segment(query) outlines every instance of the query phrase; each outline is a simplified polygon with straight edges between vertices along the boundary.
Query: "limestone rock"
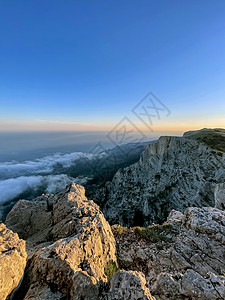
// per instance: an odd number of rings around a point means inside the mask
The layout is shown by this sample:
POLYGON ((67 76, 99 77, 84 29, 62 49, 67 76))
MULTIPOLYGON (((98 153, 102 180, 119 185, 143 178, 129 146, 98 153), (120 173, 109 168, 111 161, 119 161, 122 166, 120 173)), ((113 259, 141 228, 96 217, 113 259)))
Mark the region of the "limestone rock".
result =
POLYGON ((19 239, 18 235, 10 230, 2 223, 0 225, 0 299, 3 300, 16 288, 20 281, 23 275, 26 263, 26 259, 27 255, 25 249, 25 241, 19 239))
MULTIPOLYGON (((212 149, 199 142, 183 137, 165 137, 160 137, 158 141, 147 146, 141 156, 140 160, 136 163, 126 168, 118 170, 111 182, 106 183, 104 187, 96 191, 93 199, 97 201, 102 209, 108 221, 112 224, 121 224, 129 226, 146 226, 153 223, 159 223, 166 219, 171 210, 175 209, 182 212, 188 207, 195 206, 200 207, 209 206, 214 207, 215 203, 214 192, 216 185, 225 182, 225 154, 212 149)), ((224 199, 224 186, 219 185, 215 193, 218 204, 220 209, 224 199)))
POLYGON ((29 288, 29 289, 24 299, 25 300, 62 300, 64 296, 64 295, 59 292, 55 292, 55 293, 46 285, 40 286, 39 283, 35 283, 37 284, 32 284, 29 288))
POLYGON ((55 195, 49 194, 47 195, 43 195, 38 197, 31 201, 25 200, 20 200, 14 205, 12 209, 7 216, 6 221, 7 226, 13 230, 13 231, 18 233, 20 237, 26 240, 33 236, 39 243, 38 238, 39 233, 43 234, 46 230, 51 227, 52 223, 52 208, 54 196, 55 195))
POLYGON ((115 274, 110 280, 110 288, 106 298, 104 299, 112 300, 116 299, 121 300, 140 300, 138 299, 147 300, 155 300, 155 298, 151 296, 149 290, 146 286, 146 281, 144 276, 141 272, 131 271, 128 272, 124 271, 120 271, 115 274))
POLYGON ((182 213, 173 209, 170 213, 167 218, 167 222, 173 222, 174 220, 177 221, 182 221, 182 220, 184 216, 182 213))
MULTIPOLYGON (((98 300, 131 299, 135 300, 148 299, 165 300, 200 299, 225 300, 225 212, 216 208, 208 207, 197 208, 189 207, 183 213, 173 209, 169 214, 166 222, 160 225, 154 224, 145 228, 137 227, 127 228, 116 225, 112 226, 114 237, 111 228, 96 204, 85 197, 85 191, 83 187, 73 183, 68 186, 65 191, 57 195, 44 195, 31 201, 22 200, 17 203, 9 214, 6 220, 7 225, 26 239, 29 256, 23 280, 13 299, 36 300, 64 299, 79 300, 98 300), (120 270, 107 278, 106 271, 109 262, 114 262, 116 266, 118 261, 120 270), (115 248, 115 238, 117 249, 117 258, 115 248)), ((224 189, 220 184, 217 191, 224 189)), ((160 153, 164 151, 160 147, 157 151, 160 153)), ((11 235, 15 235, 19 242, 18 236, 9 231, 11 235)))
POLYGON ((143 272, 146 278, 147 285, 152 295, 161 300, 168 299, 224 299, 225 297, 225 227, 225 212, 218 209, 209 207, 201 208, 187 208, 183 215, 182 213, 173 211, 168 218, 168 221, 161 225, 153 225, 146 231, 125 228, 119 231, 117 226, 112 226, 117 242, 117 253, 119 266, 127 270, 131 270, 143 272))
POLYGON ((216 184, 215 189, 214 195, 215 197, 215 206, 216 208, 225 210, 225 183, 218 183, 220 184, 216 184))
POLYGON ((211 277, 207 278, 205 278, 199 274, 192 270, 187 270, 184 275, 181 282, 181 294, 192 299, 200 299, 205 300, 210 299, 215 300, 220 299, 224 299, 225 297, 225 279, 220 280, 219 277, 213 274, 211 275, 214 279, 214 284, 211 280, 211 277))
POLYGON ((29 255, 24 281, 17 297, 28 299, 32 293, 42 292, 40 287, 45 286, 43 293, 50 288, 54 293, 58 292, 72 299, 82 299, 83 295, 87 294, 91 292, 94 300, 94 291, 98 292, 97 284, 101 281, 108 281, 105 272, 105 268, 108 262, 112 261, 116 262, 115 247, 115 241, 109 225, 95 203, 85 197, 85 189, 74 183, 67 187, 65 191, 55 196, 52 200, 52 204, 49 208, 46 204, 48 197, 39 198, 33 201, 19 201, 14 207, 7 217, 6 223, 16 231, 18 230, 22 236, 26 236, 29 255), (27 216, 29 217, 29 228, 24 228, 23 225, 27 216), (39 291, 32 291, 28 288, 35 285, 39 291), (34 206, 38 209, 37 214, 34 213, 34 206), (15 216, 17 223, 13 222, 15 216), (40 224, 40 230, 37 229, 40 224), (41 215, 43 215, 43 224, 42 219, 41 215))

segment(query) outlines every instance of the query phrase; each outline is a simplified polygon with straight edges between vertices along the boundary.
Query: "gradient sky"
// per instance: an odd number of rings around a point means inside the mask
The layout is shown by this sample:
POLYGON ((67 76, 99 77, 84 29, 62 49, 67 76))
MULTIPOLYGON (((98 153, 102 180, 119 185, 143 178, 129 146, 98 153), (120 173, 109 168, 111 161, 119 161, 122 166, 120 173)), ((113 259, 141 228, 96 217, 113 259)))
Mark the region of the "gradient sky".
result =
POLYGON ((225 0, 219 0, 153 0, 78 0, 41 0, 1 0, 0 5, 0 130, 66 130, 70 129, 85 130, 108 130, 120 121, 124 116, 128 116, 138 127, 147 128, 132 114, 131 109, 151 90, 172 112, 168 117, 164 116, 154 124, 154 131, 197 129, 201 127, 224 127, 225 105, 225 0))

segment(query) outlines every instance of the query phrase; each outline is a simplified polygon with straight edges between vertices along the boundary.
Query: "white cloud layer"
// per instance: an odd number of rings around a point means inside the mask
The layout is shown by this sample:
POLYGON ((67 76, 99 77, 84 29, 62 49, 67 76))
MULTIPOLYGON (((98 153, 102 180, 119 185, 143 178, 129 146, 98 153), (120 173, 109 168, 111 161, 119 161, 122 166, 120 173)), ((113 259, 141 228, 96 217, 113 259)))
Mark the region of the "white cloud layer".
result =
POLYGON ((4 202, 14 198, 29 188, 34 188, 40 185, 41 184, 42 176, 33 176, 27 177, 21 176, 21 177, 4 180, 0 181, 0 202, 4 202))
POLYGON ((72 178, 70 178, 65 174, 61 174, 59 175, 37 176, 28 176, 30 177, 22 176, 18 177, 0 181, 0 202, 5 202, 16 197, 27 190, 29 188, 33 188, 31 189, 36 190, 41 187, 45 187, 45 188, 44 192, 49 193, 54 193, 65 188, 65 186, 71 182, 72 178))
POLYGON ((32 161, 26 161, 22 163, 14 162, 16 161, 0 163, 0 179, 5 179, 14 178, 19 176, 23 176, 40 175, 51 173, 57 164, 61 164, 65 168, 69 167, 74 164, 76 160, 83 158, 91 159, 95 155, 81 152, 74 152, 67 154, 62 154, 58 153, 51 156, 46 156, 40 159, 32 161))
POLYGON ((89 178, 83 176, 79 176, 75 179, 63 173, 67 171, 63 168, 67 168, 71 166, 76 167, 76 163, 82 159, 86 159, 91 160, 97 157, 103 157, 106 153, 95 154, 79 152, 75 152, 67 154, 62 154, 58 153, 51 156, 46 156, 40 159, 33 160, 22 162, 21 163, 14 161, 0 163, 0 218, 3 212, 4 205, 10 205, 10 201, 20 196, 22 193, 27 192, 32 197, 36 197, 40 192, 47 193, 57 193, 63 190, 72 180, 80 184, 84 184, 89 178), (52 174, 56 167, 57 171, 63 174, 52 174))

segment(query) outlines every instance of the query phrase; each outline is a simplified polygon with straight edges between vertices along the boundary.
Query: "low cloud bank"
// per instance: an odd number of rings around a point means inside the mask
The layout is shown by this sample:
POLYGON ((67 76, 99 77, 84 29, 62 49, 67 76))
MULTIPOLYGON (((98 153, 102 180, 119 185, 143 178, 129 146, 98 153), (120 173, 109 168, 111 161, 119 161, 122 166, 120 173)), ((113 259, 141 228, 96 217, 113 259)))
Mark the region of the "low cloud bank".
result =
POLYGON ((0 181, 0 202, 5 202, 16 197, 16 196, 20 194, 29 188, 36 188, 40 185, 42 180, 42 176, 33 176, 27 177, 21 176, 21 177, 4 180, 0 181))
POLYGON ((70 183, 73 178, 69 178, 66 174, 63 174, 59 175, 37 176, 31 176, 27 177, 23 176, 0 181, 0 202, 5 202, 18 196, 30 188, 34 190, 34 193, 37 189, 41 188, 44 188, 43 192, 48 193, 56 193, 65 188, 66 185, 70 183))
POLYGON ((62 154, 58 153, 51 156, 46 156, 40 159, 27 161, 20 163, 16 162, 16 161, 0 163, 0 217, 3 217, 3 212, 7 210, 6 207, 11 207, 20 197, 24 197, 26 199, 32 199, 43 193, 57 193, 61 191, 72 181, 74 181, 81 185, 86 183, 90 178, 83 176, 79 176, 75 178, 71 177, 66 174, 66 168, 72 167, 75 168, 77 164, 81 163, 81 160, 91 160, 102 157, 106 153, 96 154, 91 154, 80 152, 75 152, 67 154, 62 154))
POLYGON ((62 154, 58 153, 54 155, 50 156, 46 156, 40 159, 37 159, 33 161, 26 161, 22 163, 14 162, 16 161, 0 163, 0 179, 8 179, 23 176, 42 175, 51 173, 55 167, 59 164, 65 168, 72 166, 77 160, 82 159, 91 159, 96 155, 80 152, 75 152, 67 154, 62 154))
POLYGON ((69 177, 65 174, 61 174, 59 175, 35 176, 28 176, 30 177, 22 176, 18 177, 0 181, 0 218, 3 217, 4 203, 9 201, 18 197, 25 192, 31 189, 30 197, 36 197, 40 190, 44 193, 57 193, 64 189, 68 183, 75 179, 69 177))

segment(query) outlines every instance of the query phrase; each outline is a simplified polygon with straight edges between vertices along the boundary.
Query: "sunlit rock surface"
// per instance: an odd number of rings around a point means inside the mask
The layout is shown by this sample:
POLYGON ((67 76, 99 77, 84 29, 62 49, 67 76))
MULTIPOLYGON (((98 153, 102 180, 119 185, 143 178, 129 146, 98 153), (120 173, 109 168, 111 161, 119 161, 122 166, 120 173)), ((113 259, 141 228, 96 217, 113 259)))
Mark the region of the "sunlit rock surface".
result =
MULTIPOLYGON (((225 298, 225 212, 216 208, 207 207, 201 208, 191 207, 186 209, 184 214, 175 209, 171 211, 166 222, 160 225, 153 225, 146 228, 140 227, 125 228, 120 225, 115 225, 111 228, 96 204, 86 198, 84 188, 72 182, 63 193, 55 195, 44 195, 31 201, 22 200, 17 203, 9 214, 6 221, 7 226, 18 232, 26 241, 27 245, 28 259, 24 275, 24 279, 12 299, 31 300, 35 299, 46 300, 54 299, 91 300, 107 300, 122 299, 127 300, 154 299, 158 300, 171 299, 209 299, 216 300, 225 298)), ((7 293, 8 293, 19 283, 17 282, 7 293)))
POLYGON ((22 200, 17 203, 7 217, 6 223, 12 229, 19 232, 21 236, 27 240, 27 249, 29 256, 24 279, 16 299, 31 299, 32 295, 45 294, 53 293, 55 295, 48 296, 55 300, 61 294, 72 299, 82 299, 83 295, 92 295, 93 299, 98 296, 98 283, 101 281, 106 281, 105 269, 108 262, 112 261, 116 262, 115 249, 115 241, 109 225, 95 203, 85 197, 85 191, 83 187, 73 183, 64 192, 53 197, 52 195, 40 197, 31 201, 26 201, 22 200))
POLYGON ((25 249, 25 241, 19 239, 18 235, 10 230, 2 223, 0 225, 0 299, 3 300, 17 287, 23 275, 24 270, 26 263, 26 259, 27 255, 25 249))

